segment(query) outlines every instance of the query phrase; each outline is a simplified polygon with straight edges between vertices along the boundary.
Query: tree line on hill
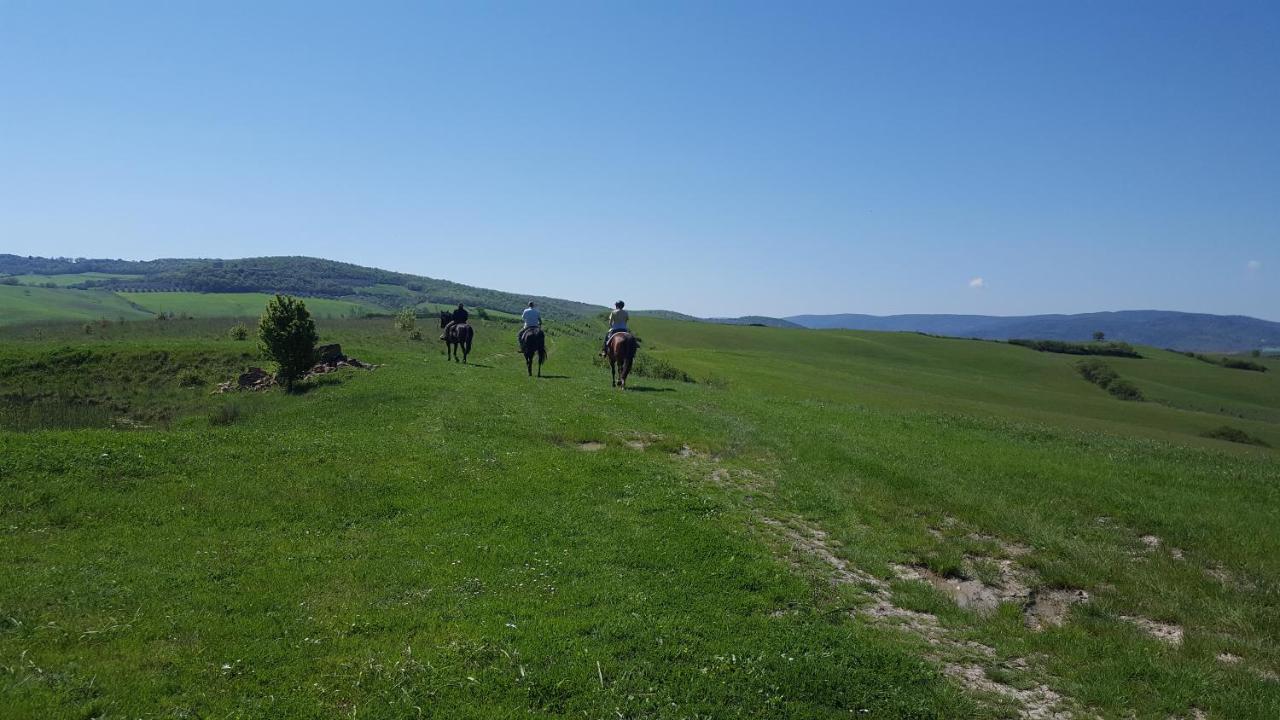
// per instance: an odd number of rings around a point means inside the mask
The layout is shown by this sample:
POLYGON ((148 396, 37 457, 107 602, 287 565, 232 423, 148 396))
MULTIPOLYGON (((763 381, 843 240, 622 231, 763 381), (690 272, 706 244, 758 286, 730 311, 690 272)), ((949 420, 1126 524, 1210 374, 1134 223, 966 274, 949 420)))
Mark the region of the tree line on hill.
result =
POLYGON ((146 261, 26 257, 0 254, 0 274, 18 275, 23 274, 55 275, 88 273, 92 272, 140 276, 131 278, 93 278, 69 287, 73 288, 139 292, 178 291, 217 293, 246 292, 281 293, 317 297, 355 299, 392 309, 424 303, 456 303, 518 313, 533 299, 548 317, 579 317, 597 313, 601 308, 589 304, 555 298, 522 295, 464 285, 459 283, 310 257, 267 257, 229 260, 213 259, 165 259, 146 261), (403 291, 396 293, 378 292, 374 286, 393 286, 403 291))

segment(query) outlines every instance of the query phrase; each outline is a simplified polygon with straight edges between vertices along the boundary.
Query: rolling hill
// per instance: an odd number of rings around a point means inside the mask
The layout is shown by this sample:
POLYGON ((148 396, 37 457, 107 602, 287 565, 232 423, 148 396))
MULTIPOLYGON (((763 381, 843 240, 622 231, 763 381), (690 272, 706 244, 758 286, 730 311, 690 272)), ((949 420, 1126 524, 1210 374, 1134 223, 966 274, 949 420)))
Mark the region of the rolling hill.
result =
POLYGON ((168 259, 141 261, 25 257, 0 254, 1 282, 34 285, 50 283, 65 287, 115 292, 280 293, 353 302, 387 310, 430 303, 458 303, 518 314, 530 299, 538 301, 546 317, 569 318, 595 314, 603 308, 570 300, 517 294, 474 287, 448 281, 308 257, 268 257, 230 260, 208 259, 168 259), (73 282, 76 275, 83 277, 83 282, 73 282))
POLYGON ((0 327, 0 608, 0 697, 13 717, 189 716, 406 718, 577 717, 829 718, 1188 717, 1274 718, 1278 710, 1280 545, 1273 530, 1280 465, 1280 360, 1266 373, 1235 370, 1155 348, 1105 362, 1147 398, 1122 402, 1080 376, 1077 358, 997 343, 864 331, 813 332, 636 318, 646 342, 628 393, 609 388, 594 329, 582 321, 550 322, 548 378, 527 378, 506 323, 478 320, 474 366, 445 363, 435 342, 414 341, 385 318, 320 320, 321 338, 381 368, 322 376, 292 397, 278 392, 210 395, 209 386, 260 360, 219 321, 106 323, 88 336, 67 325, 0 327))
POLYGON ((1095 331, 1103 331, 1109 339, 1180 350, 1236 352, 1280 345, 1280 323, 1243 316, 1226 316, 1168 311, 1142 310, 1063 315, 1002 316, 920 314, 879 316, 852 314, 791 316, 785 319, 811 329, 849 329, 924 333, 949 336, 1001 340, 1016 338, 1032 338, 1062 340, 1089 340, 1095 331))

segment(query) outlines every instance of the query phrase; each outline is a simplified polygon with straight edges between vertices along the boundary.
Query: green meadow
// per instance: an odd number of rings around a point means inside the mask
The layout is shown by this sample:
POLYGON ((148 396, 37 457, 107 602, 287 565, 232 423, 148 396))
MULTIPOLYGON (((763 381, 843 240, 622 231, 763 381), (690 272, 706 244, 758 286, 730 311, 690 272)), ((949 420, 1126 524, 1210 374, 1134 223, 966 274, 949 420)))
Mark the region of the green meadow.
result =
POLYGON ((998 343, 888 333, 790 330, 636 318, 641 360, 626 392, 609 387, 598 320, 550 325, 546 378, 527 378, 509 320, 479 321, 471 365, 447 363, 428 318, 417 342, 386 318, 318 320, 322 338, 378 369, 340 371, 305 383, 300 393, 210 393, 213 386, 259 360, 253 342, 230 339, 227 319, 108 322, 86 336, 79 323, 0 327, 0 717, 479 718, 1272 718, 1280 716, 1280 450, 1280 363, 1263 373, 1227 368, 1151 347, 1140 358, 1102 358, 1146 399, 1124 402, 1081 377, 1078 358, 998 343), (1209 437, 1225 425, 1258 444, 1209 437))
MULTIPOLYGON (((208 293, 186 292, 119 292, 118 295, 127 301, 153 313, 168 313, 198 317, 258 317, 271 296, 263 293, 208 293)), ((317 318, 328 318, 355 317, 370 312, 386 312, 385 308, 357 302, 319 298, 307 298, 306 302, 313 316, 317 318)))
POLYGON ((62 287, 78 285, 91 281, 110 280, 128 280, 140 278, 140 275, 94 272, 84 272, 86 273, 45 275, 35 274, 24 274, 5 276, 23 285, 46 285, 50 284, 62 287))
POLYGON ((0 284, 0 326, 72 320, 93 321, 103 319, 118 320, 122 318, 131 320, 150 317, 150 313, 135 306, 119 295, 105 291, 63 289, 0 284))

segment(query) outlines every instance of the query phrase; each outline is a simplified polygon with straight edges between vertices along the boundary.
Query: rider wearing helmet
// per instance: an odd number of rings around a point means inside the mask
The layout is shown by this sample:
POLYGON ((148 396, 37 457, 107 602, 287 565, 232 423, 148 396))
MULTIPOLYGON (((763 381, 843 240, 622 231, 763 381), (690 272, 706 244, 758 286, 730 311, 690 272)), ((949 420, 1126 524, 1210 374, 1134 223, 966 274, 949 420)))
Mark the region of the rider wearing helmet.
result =
POLYGON ((624 308, 625 304, 621 299, 615 303, 615 309, 609 313, 609 329, 607 332, 604 345, 601 351, 601 356, 605 355, 609 340, 616 332, 629 332, 628 325, 629 315, 624 308))

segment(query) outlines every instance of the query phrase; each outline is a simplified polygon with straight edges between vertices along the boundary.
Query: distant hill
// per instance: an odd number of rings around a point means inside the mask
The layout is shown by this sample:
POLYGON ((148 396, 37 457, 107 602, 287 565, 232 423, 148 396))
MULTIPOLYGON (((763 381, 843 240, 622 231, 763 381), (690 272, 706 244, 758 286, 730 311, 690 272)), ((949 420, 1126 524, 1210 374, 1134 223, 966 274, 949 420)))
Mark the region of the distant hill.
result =
POLYGON ((670 310, 639 310, 631 314, 642 317, 655 317, 664 319, 734 325, 759 325, 771 327, 803 328, 803 326, 785 319, 765 316, 745 316, 733 318, 702 318, 670 310))
POLYGON ((24 257, 0 253, 0 275, 12 277, 0 279, 23 284, 52 284, 73 289, 142 292, 180 291, 214 293, 286 293, 304 296, 346 300, 391 309, 434 303, 458 303, 518 314, 529 300, 536 300, 548 317, 579 317, 599 312, 601 307, 563 299, 523 295, 469 286, 443 280, 309 257, 266 257, 227 260, 217 259, 164 259, 145 261, 24 257))
POLYGON ((974 315, 937 315, 921 314, 878 316, 855 314, 791 316, 785 319, 809 328, 921 332, 940 335, 987 339, 1033 338, 1063 340, 1089 340, 1095 331, 1102 331, 1110 339, 1165 348, 1184 350, 1238 352, 1280 344, 1280 323, 1243 316, 1227 316, 1167 311, 1141 310, 1064 315, 1043 315, 1006 317, 974 315))

